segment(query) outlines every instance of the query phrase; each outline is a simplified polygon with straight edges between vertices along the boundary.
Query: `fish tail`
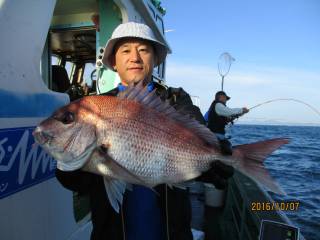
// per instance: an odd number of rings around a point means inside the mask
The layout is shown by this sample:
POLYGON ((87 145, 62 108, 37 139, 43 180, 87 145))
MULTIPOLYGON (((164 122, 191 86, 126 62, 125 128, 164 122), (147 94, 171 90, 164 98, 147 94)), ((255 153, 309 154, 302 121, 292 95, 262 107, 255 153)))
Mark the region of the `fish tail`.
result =
POLYGON ((270 175, 268 171, 265 167, 263 163, 268 156, 277 149, 283 145, 289 143, 289 139, 285 138, 276 138, 278 139, 273 139, 262 141, 257 142, 252 144, 239 145, 234 148, 234 153, 233 155, 237 157, 239 166, 239 171, 249 176, 266 187, 273 192, 285 195, 285 192, 281 188, 270 175))

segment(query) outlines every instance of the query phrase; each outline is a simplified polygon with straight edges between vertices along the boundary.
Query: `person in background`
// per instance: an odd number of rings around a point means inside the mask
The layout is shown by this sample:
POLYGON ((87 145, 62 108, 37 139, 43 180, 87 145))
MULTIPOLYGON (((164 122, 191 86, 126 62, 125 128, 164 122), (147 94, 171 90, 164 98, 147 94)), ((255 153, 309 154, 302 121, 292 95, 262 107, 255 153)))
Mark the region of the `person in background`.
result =
MULTIPOLYGON (((62 185, 70 190, 89 195, 93 228, 90 240, 120 239, 133 240, 161 240, 165 239, 186 240, 192 240, 191 223, 191 208, 188 191, 178 188, 170 188, 165 184, 159 185, 153 190, 142 186, 134 185, 132 191, 126 191, 119 214, 114 210, 108 200, 102 176, 78 170, 67 172, 57 169, 56 176, 62 185)), ((120 25, 115 29, 105 48, 103 63, 109 68, 118 73, 121 80, 119 86, 103 95, 116 96, 130 84, 136 84, 143 81, 150 92, 154 90, 163 101, 167 100, 178 110, 183 114, 187 114, 204 124, 204 120, 199 108, 193 105, 190 96, 181 88, 171 88, 153 81, 152 76, 153 69, 164 61, 170 51, 167 46, 156 39, 151 29, 147 25, 133 22, 129 22, 120 25)), ((220 187, 224 187, 228 178, 233 175, 233 168, 216 161, 209 170, 197 179, 214 184, 220 187)))
POLYGON ((228 140, 225 135, 225 128, 227 124, 231 122, 236 118, 241 116, 244 114, 249 112, 248 108, 245 107, 241 108, 230 108, 226 106, 226 102, 231 98, 223 91, 218 91, 215 95, 215 99, 212 103, 206 115, 207 119, 207 125, 210 130, 216 135, 220 143, 221 150, 224 154, 228 155, 232 155, 232 145, 228 140))

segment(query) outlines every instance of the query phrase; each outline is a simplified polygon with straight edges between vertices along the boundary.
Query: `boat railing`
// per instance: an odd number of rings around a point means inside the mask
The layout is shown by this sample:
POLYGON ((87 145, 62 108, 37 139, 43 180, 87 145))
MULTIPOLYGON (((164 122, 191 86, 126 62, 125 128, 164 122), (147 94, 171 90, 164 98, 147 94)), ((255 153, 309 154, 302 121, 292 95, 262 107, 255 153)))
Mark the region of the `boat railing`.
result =
MULTIPOLYGON (((224 209, 220 224, 220 228, 222 231, 222 236, 228 236, 230 240, 230 235, 233 235, 232 239, 243 240, 257 240, 259 237, 260 228, 262 220, 268 220, 282 223, 292 225, 292 224, 286 215, 282 211, 274 209, 265 210, 257 210, 252 207, 258 203, 265 204, 274 202, 270 195, 255 182, 246 176, 238 172, 236 172, 231 180, 230 180, 224 209)), ((304 237, 300 234, 299 240, 304 240, 304 237)))

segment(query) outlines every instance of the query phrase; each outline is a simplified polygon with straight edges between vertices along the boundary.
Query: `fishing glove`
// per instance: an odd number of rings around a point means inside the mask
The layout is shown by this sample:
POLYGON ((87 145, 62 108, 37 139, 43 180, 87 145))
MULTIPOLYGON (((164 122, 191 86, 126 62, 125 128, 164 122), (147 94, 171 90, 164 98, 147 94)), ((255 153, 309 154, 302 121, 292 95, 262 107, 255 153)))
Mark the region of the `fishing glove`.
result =
POLYGON ((215 161, 211 164, 211 168, 207 171, 203 173, 197 178, 195 180, 207 183, 211 183, 212 184, 218 189, 222 190, 226 188, 227 186, 227 182, 228 178, 232 177, 234 172, 234 168, 225 164, 218 160, 216 161, 215 161))

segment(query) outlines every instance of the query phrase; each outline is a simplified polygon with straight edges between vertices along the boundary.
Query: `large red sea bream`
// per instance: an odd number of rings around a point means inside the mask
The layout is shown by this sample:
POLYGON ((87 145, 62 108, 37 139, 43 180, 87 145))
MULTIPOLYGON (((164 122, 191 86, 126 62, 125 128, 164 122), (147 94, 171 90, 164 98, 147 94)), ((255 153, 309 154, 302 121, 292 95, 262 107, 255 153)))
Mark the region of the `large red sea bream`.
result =
POLYGON ((81 169, 104 176, 108 197, 113 207, 118 211, 123 198, 123 193, 130 183, 143 185, 151 188, 159 184, 165 183, 173 185, 187 181, 197 177, 203 172, 209 169, 212 162, 218 160, 232 166, 274 192, 282 192, 273 181, 263 165, 264 158, 283 144, 289 143, 287 139, 274 139, 250 144, 240 145, 234 148, 232 156, 222 155, 215 135, 207 128, 188 116, 182 115, 166 102, 161 101, 155 92, 149 93, 146 88, 140 85, 129 87, 117 97, 109 96, 88 96, 73 102, 56 111, 52 116, 42 122, 34 131, 34 136, 37 143, 56 159, 58 168, 67 171, 81 169))

